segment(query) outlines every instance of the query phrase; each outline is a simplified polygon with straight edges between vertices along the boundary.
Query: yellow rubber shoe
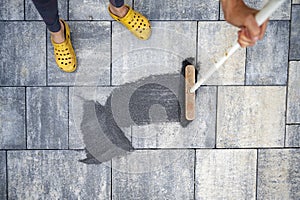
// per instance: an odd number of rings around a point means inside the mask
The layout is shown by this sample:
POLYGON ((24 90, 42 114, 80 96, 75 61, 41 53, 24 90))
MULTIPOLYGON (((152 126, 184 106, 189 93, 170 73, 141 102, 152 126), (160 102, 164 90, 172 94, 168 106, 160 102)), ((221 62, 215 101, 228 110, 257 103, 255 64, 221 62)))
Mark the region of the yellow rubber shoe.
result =
POLYGON ((65 41, 62 43, 58 44, 53 41, 51 37, 51 41, 54 48, 54 54, 56 62, 59 68, 65 72, 74 72, 76 69, 77 68, 76 57, 74 50, 72 46, 70 35, 70 29, 67 23, 61 19, 62 23, 63 22, 65 30, 65 41))
POLYGON ((124 6, 128 7, 128 11, 126 15, 122 18, 115 15, 111 12, 109 8, 108 9, 110 16, 117 21, 118 21, 122 24, 132 33, 138 38, 142 40, 146 40, 150 37, 151 33, 151 26, 149 20, 139 12, 133 10, 130 6, 126 5, 124 6))

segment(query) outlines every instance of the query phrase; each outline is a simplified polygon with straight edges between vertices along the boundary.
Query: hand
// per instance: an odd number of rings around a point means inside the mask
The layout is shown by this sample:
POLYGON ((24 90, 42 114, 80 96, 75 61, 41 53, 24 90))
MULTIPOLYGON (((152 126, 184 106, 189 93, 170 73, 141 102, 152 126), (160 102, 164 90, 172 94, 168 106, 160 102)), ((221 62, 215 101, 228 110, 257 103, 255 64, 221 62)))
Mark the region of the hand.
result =
POLYGON ((238 32, 238 41, 241 47, 254 46, 257 41, 262 39, 265 33, 268 21, 268 20, 265 22, 259 27, 255 19, 255 16, 258 11, 254 9, 250 8, 241 0, 222 0, 222 7, 224 12, 225 18, 225 20, 231 24, 240 28, 242 29, 238 32))

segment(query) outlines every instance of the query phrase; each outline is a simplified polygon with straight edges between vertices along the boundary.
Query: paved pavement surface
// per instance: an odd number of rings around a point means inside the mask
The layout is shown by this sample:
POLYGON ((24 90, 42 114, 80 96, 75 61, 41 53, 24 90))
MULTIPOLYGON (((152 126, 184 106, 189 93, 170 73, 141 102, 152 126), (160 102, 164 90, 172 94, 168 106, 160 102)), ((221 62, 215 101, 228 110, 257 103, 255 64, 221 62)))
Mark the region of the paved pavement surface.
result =
MULTIPOLYGON (((180 74, 183 60, 187 59, 199 68, 199 77, 204 74, 235 40, 238 30, 225 22, 218 0, 161 0, 135 0, 126 2, 147 16, 151 21, 154 30, 149 41, 139 41, 123 27, 108 16, 106 0, 59 0, 60 15, 70 24, 73 43, 78 59, 78 71, 71 74, 63 73, 56 67, 52 52, 52 46, 45 26, 30 0, 1 0, 0 9, 0 199, 126 199, 168 199, 172 200, 201 199, 264 199, 296 200, 300 198, 300 0, 289 0, 272 16, 264 39, 254 47, 239 50, 219 71, 212 76, 198 92, 196 114, 196 119, 185 127, 177 122, 157 122, 132 125, 123 130, 125 135, 136 150, 103 163, 88 164, 78 161, 86 158, 86 145, 81 128, 84 101, 93 100, 103 105, 116 88, 153 76, 180 74)), ((263 5, 263 1, 246 0, 249 5, 259 8, 263 5)), ((149 111, 154 116, 164 108, 155 104, 149 111)))

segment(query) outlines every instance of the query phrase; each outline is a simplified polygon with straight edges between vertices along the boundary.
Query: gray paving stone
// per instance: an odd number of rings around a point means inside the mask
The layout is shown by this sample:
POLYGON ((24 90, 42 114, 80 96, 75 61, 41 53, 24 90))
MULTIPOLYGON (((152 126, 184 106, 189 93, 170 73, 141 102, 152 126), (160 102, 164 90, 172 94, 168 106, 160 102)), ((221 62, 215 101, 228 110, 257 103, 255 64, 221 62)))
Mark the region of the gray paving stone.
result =
MULTIPOLYGON (((233 42, 237 40, 237 33, 238 29, 230 25, 225 22, 199 22, 198 29, 198 63, 200 67, 199 79, 207 73, 210 68, 214 66, 215 63, 218 62, 221 57, 223 57, 225 52, 232 46, 233 42)), ((239 85, 243 85, 245 80, 245 65, 246 49, 240 49, 210 78, 203 84, 212 85, 233 85, 237 84, 239 85)))
MULTIPOLYGON (((84 3, 83 4, 81 0, 73 0, 69 2, 69 14, 70 20, 112 20, 108 12, 108 0, 94 0, 84 1, 84 3)), ((125 0, 126 5, 127 4, 132 5, 132 1, 130 0, 125 0)))
POLYGON ((292 3, 295 4, 300 4, 300 0, 293 0, 292 3))
POLYGON ((300 147, 300 125, 290 125, 286 126, 286 142, 285 147, 300 147))
POLYGON ((201 148, 205 147, 208 148, 212 148, 215 146, 215 142, 216 104, 216 87, 203 87, 199 89, 197 98, 196 99, 196 119, 191 122, 187 127, 183 127, 178 123, 173 122, 165 123, 157 123, 141 126, 132 126, 132 143, 135 148, 201 148))
MULTIPOLYGON (((285 2, 271 15, 270 20, 288 20, 290 19, 291 1, 292 0, 285 0, 285 2)), ((257 9, 259 10, 263 8, 263 6, 269 1, 261 0, 260 1, 254 0, 244 0, 245 4, 252 8, 257 9)), ((220 15, 220 19, 223 20, 224 20, 224 13, 222 9, 221 8, 220 15)))
POLYGON ((196 199, 230 199, 234 200, 245 199, 255 199, 256 173, 256 150, 226 150, 196 150, 196 188, 195 193, 196 195, 196 199))
POLYGON ((254 46, 247 49, 246 72, 246 81, 247 85, 279 85, 286 84, 287 80, 288 55, 289 37, 289 21, 270 21, 264 39, 254 46))
POLYGON ((157 150, 153 151, 136 151, 128 156, 117 159, 113 159, 113 174, 112 179, 113 185, 112 186, 113 199, 154 199, 172 199, 176 200, 183 199, 193 199, 194 177, 194 151, 180 150, 157 150))
POLYGON ((56 65, 53 53, 53 47, 49 38, 48 43, 48 81, 49 85, 87 85, 91 86, 106 85, 110 85, 110 43, 111 39, 110 30, 110 22, 69 22, 70 28, 72 32, 71 36, 72 38, 72 43, 77 57, 77 61, 78 67, 76 72, 72 73, 65 73, 60 70, 56 65))
POLYGON ((218 94, 217 128, 217 147, 224 148, 237 148, 260 147, 284 147, 285 119, 285 100, 286 94, 285 87, 273 87, 220 87, 218 94))
POLYGON ((111 171, 109 164, 95 165, 87 165, 78 161, 79 160, 85 157, 85 153, 81 151, 12 151, 8 153, 8 182, 9 198, 12 199, 110 199, 111 183, 111 171))
POLYGON ((0 151, 0 199, 4 199, 3 200, 7 198, 6 185, 6 155, 5 151, 0 151))
POLYGON ((300 176, 299 170, 300 166, 300 149, 291 149, 287 150, 281 149, 265 149, 259 150, 258 161, 258 172, 257 199, 286 199, 295 200, 300 198, 300 190, 299 186, 300 176))
POLYGON ((28 149, 64 149, 68 148, 68 88, 50 87, 45 87, 41 88, 28 88, 27 91, 27 139, 28 149))
POLYGON ((290 46, 290 60, 300 60, 300 5, 293 5, 292 8, 292 12, 291 27, 290 46))
POLYGON ((145 41, 138 40, 126 29, 116 22, 113 22, 112 55, 113 55, 112 60, 112 81, 114 85, 117 85, 135 81, 139 79, 147 77, 151 75, 155 75, 180 73, 183 61, 187 58, 196 58, 196 36, 197 22, 152 22, 152 35, 149 40, 145 41))
POLYGON ((41 22, 0 22, 0 31, 1 29, 0 38, 0 85, 5 86, 19 86, 24 85, 28 86, 37 85, 46 85, 46 53, 45 44, 46 46, 45 37, 45 25, 41 22))
MULTIPOLYGON (((70 113, 69 128, 70 132, 69 137, 69 147, 72 149, 81 149, 85 148, 85 146, 83 138, 83 134, 81 128, 80 129, 83 116, 83 105, 84 101, 89 100, 93 100, 98 102, 102 105, 104 105, 105 104, 107 99, 111 93, 114 88, 104 87, 71 87, 70 90, 69 103, 70 101, 70 113)), ((129 128, 126 130, 129 132, 125 132, 126 137, 130 140, 131 140, 131 129, 129 128)))
POLYGON ((24 1, 22 0, 16 0, 12 1, 8 0, 2 0, 0 4, 0 20, 24 20, 24 1))
MULTIPOLYGON (((32 1, 33 0, 25 0, 25 19, 28 20, 42 20, 42 18, 35 7, 32 1)), ((66 20, 68 19, 68 1, 62 0, 58 0, 58 10, 60 18, 62 18, 66 20)))
POLYGON ((147 1, 135 1, 134 3, 135 9, 139 11, 144 14, 151 20, 218 20, 219 8, 219 1, 217 0, 210 1, 200 0, 190 0, 186 1, 182 0, 170 0, 160 1, 151 0, 147 1))
POLYGON ((288 90, 287 117, 287 122, 290 123, 300 123, 300 106, 299 102, 300 96, 300 62, 290 62, 289 71, 289 77, 288 90))
POLYGON ((11 88, 1 87, 0 90, 0 145, 0 149, 19 149, 26 148, 26 143, 25 136, 26 138, 25 127, 25 88, 19 88, 15 87, 11 88))

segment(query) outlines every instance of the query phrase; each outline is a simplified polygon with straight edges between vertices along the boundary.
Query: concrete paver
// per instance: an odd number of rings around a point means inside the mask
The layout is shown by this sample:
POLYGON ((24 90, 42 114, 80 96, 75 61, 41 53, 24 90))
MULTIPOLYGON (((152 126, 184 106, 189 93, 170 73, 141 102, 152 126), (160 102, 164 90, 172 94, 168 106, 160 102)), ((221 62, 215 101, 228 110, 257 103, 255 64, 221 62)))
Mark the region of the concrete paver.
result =
MULTIPOLYGON (((152 100, 150 109, 146 106, 134 109, 135 113, 122 113, 127 107, 134 108, 135 96, 130 92, 137 84, 153 80, 152 86, 174 80, 172 87, 178 89, 176 102, 170 96, 170 90, 151 88, 155 91, 140 90, 141 102, 150 102, 149 99, 164 99, 177 109, 184 92, 180 84, 182 66, 188 62, 196 66, 199 79, 220 58, 236 39, 238 29, 225 23, 219 0, 208 1, 202 0, 124 1, 151 19, 152 35, 148 41, 138 40, 117 22, 112 20, 107 12, 108 0, 58 0, 60 16, 70 24, 72 42, 77 56, 78 70, 70 74, 63 72, 56 66, 49 34, 31 0, 2 0, 0 5, 0 199, 129 199, 296 199, 300 199, 299 189, 300 99, 299 67, 300 57, 300 0, 288 0, 271 16, 266 35, 256 46, 240 50, 198 90, 196 101, 196 119, 190 123, 179 121, 166 121, 167 108, 152 100), (92 119, 90 124, 97 123, 113 133, 105 140, 87 139, 81 127, 92 130, 87 120, 82 124, 85 112, 84 105, 92 100, 98 102, 95 106, 101 119, 92 119), (117 153, 122 148, 110 140, 116 136, 116 142, 125 137, 117 137, 120 132, 127 138, 127 146, 131 145, 137 149, 121 157, 115 157, 110 161, 102 163, 96 162, 94 152, 111 145, 117 153), (150 115, 149 120, 133 121, 138 113, 150 115), (126 123, 130 118, 133 122, 122 125, 121 115, 126 123), (108 139, 112 142, 107 145, 102 142, 108 139), (111 112, 112 118, 102 116, 111 112)), ((265 1, 245 0, 247 4, 260 9, 265 1)), ((109 150, 104 156, 110 157, 109 150)))
POLYGON ((0 101, 1 105, 0 110, 0 120, 1 118, 0 125, 0 149, 22 149, 26 148, 26 130, 25 123, 26 119, 25 108, 25 88, 17 87, 0 87, 0 101))
POLYGON ((27 89, 27 95, 26 93, 27 102, 27 144, 29 149, 68 149, 68 88, 58 87, 32 87, 27 89))

